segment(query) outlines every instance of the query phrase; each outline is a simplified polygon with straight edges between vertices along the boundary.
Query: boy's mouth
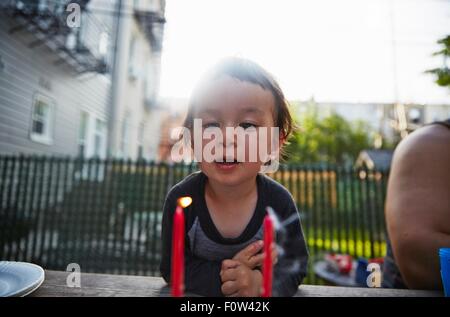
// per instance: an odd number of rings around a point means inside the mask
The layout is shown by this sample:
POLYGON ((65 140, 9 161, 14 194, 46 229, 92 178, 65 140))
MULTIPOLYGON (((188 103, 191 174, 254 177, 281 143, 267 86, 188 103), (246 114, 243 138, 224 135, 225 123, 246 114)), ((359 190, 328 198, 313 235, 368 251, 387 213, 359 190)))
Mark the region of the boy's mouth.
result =
POLYGON ((218 168, 219 168, 223 170, 229 170, 237 166, 241 163, 234 159, 235 160, 226 160, 225 158, 221 161, 216 161, 214 162, 218 168))

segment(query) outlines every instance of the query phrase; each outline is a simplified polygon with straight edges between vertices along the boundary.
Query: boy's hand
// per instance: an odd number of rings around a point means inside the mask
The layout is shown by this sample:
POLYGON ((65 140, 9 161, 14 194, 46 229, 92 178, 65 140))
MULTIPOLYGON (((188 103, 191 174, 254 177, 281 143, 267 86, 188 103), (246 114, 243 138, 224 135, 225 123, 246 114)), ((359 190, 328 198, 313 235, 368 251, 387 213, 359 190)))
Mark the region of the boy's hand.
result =
POLYGON ((220 274, 222 282, 221 290, 224 295, 234 297, 236 296, 241 297, 255 297, 260 296, 262 288, 262 273, 258 270, 253 270, 240 262, 235 260, 224 260, 222 263, 222 269, 220 274))
MULTIPOLYGON (((254 242, 249 245, 245 248, 237 253, 232 259, 240 262, 245 265, 250 269, 254 269, 258 267, 261 267, 264 259, 264 253, 259 253, 263 246, 263 240, 258 241, 254 242)), ((272 246, 272 259, 274 265, 277 261, 277 253, 275 243, 272 246)))

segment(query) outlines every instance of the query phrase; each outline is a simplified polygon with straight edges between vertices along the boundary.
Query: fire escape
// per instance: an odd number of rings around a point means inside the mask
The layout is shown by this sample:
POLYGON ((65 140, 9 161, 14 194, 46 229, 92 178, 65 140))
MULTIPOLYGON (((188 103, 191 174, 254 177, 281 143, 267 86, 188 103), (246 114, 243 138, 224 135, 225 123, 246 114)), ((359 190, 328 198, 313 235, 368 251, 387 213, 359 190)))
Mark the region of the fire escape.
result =
POLYGON ((136 20, 146 36, 151 45, 153 51, 157 53, 161 53, 164 28, 164 24, 166 21, 163 15, 158 12, 150 11, 134 10, 134 16, 136 20))
POLYGON ((110 34, 107 27, 96 18, 86 7, 90 0, 54 0, 50 1, 42 0, 11 0, 0 4, 1 9, 3 14, 11 18, 13 22, 9 32, 11 34, 15 34, 21 32, 27 32, 33 36, 27 46, 32 49, 44 45, 55 53, 56 58, 54 62, 55 65, 67 64, 78 74, 91 72, 100 73, 107 73, 106 49, 99 50, 99 43, 110 34), (81 20, 80 27, 70 27, 67 22, 71 11, 66 11, 69 3, 75 3, 79 5, 81 14, 81 20))
MULTIPOLYGON (((163 12, 150 11, 146 11, 134 9, 134 17, 137 23, 144 34, 147 40, 150 44, 154 60, 155 59, 160 59, 160 55, 162 50, 162 44, 164 33, 164 25, 166 21, 163 12)), ((157 106, 158 102, 157 101, 156 92, 153 87, 151 88, 147 86, 146 89, 149 90, 145 92, 144 102, 146 109, 151 109, 157 106)))

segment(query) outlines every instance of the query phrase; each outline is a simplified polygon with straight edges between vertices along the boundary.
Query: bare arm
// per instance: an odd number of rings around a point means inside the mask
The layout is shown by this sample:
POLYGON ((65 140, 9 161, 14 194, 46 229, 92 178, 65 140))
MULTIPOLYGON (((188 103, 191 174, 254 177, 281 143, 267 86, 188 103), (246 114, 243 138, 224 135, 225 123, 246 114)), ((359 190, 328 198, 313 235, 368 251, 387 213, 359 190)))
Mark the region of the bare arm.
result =
POLYGON ((404 140, 396 149, 389 180, 386 204, 386 218, 394 255, 406 285, 410 288, 421 289, 442 289, 440 274, 438 250, 441 247, 450 247, 450 132, 445 127, 437 126, 429 126, 416 131, 404 140))

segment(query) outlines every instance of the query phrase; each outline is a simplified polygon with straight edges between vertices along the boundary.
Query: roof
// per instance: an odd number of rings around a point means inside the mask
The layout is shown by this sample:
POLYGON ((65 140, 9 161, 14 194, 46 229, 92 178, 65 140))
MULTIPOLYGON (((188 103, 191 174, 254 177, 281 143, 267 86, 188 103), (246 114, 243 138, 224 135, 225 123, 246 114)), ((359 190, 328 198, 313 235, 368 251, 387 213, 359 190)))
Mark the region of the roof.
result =
POLYGON ((371 169, 389 169, 392 161, 393 154, 393 150, 384 150, 368 149, 360 152, 360 153, 356 161, 356 166, 360 167, 364 165, 371 169))

